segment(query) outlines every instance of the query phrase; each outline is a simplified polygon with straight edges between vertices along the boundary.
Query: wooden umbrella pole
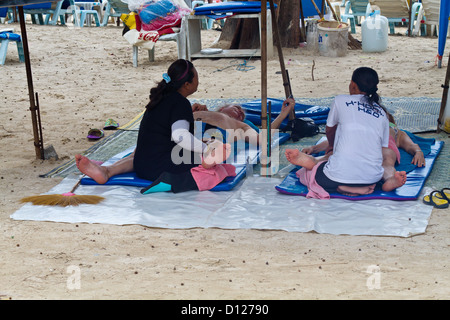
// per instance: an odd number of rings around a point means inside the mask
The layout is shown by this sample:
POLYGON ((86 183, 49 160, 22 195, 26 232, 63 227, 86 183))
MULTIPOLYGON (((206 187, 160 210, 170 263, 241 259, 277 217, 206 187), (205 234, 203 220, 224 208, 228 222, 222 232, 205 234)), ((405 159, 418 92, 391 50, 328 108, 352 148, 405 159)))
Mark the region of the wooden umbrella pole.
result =
POLYGON ((318 13, 319 17, 322 19, 323 19, 323 15, 321 11, 316 4, 314 0, 311 0, 313 5, 318 13))
MULTIPOLYGON (((289 83, 289 79, 287 77, 286 69, 285 67, 283 54, 278 26, 277 18, 274 6, 273 0, 269 0, 271 13, 272 15, 272 28, 274 31, 280 64, 281 72, 282 74, 283 84, 285 91, 285 95, 287 99, 291 94, 291 91, 289 83)), ((295 119, 295 112, 296 111, 292 110, 289 115, 289 120, 291 120, 295 119)))
POLYGON ((41 124, 40 110, 38 93, 37 91, 35 94, 35 105, 36 109, 37 121, 39 139, 39 144, 41 159, 44 160, 45 158, 44 147, 43 143, 42 122, 41 124))
POLYGON ((267 9, 265 5, 261 5, 261 49, 261 107, 261 123, 262 129, 267 129, 267 50, 266 52, 267 44, 267 9))
POLYGON ((330 9, 335 20, 339 22, 339 23, 341 22, 339 18, 331 5, 329 0, 326 0, 327 3, 330 9))
POLYGON ((307 37, 306 34, 305 17, 304 16, 302 4, 302 1, 300 0, 299 7, 300 5, 300 17, 302 26, 301 31, 302 31, 303 41, 304 41, 308 40, 305 38, 307 37))
POLYGON ((448 61, 446 75, 444 85, 442 85, 443 89, 443 93, 439 115, 437 128, 437 132, 438 134, 441 130, 441 126, 443 122, 446 119, 443 119, 444 114, 444 110, 445 110, 448 98, 448 94, 450 78, 450 67, 449 69, 450 63, 450 53, 449 55, 449 59, 448 61))
POLYGON ((267 135, 263 134, 267 131, 268 126, 267 125, 267 7, 265 2, 261 1, 261 42, 260 46, 261 52, 261 119, 262 133, 263 133, 260 137, 262 143, 260 143, 261 149, 261 176, 267 175, 268 170, 267 151, 268 153, 267 142, 267 135))
POLYGON ((38 115, 39 109, 37 108, 34 93, 31 68, 27 35, 24 14, 23 5, 18 7, 19 14, 19 18, 21 29, 21 33, 23 45, 27 78, 29 94, 31 117, 32 115, 32 120, 34 139, 35 150, 37 159, 44 159, 43 146, 42 137, 40 134, 42 131, 40 127, 40 123, 38 121, 38 115))
POLYGON ((408 11, 409 16, 408 23, 408 27, 407 36, 411 36, 412 35, 411 32, 412 21, 411 17, 412 13, 412 4, 411 2, 413 1, 409 1, 407 2, 408 4, 408 8, 409 6, 408 11))

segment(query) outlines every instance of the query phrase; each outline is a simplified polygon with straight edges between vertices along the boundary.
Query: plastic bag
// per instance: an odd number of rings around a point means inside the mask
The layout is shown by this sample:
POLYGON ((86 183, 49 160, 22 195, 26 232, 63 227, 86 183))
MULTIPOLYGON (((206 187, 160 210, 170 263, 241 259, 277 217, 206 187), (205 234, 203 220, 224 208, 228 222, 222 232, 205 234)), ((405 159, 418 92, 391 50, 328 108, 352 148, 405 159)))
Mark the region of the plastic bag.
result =
POLYGON ((156 31, 141 31, 140 22, 138 15, 134 11, 129 14, 122 14, 120 18, 124 23, 125 27, 122 35, 129 43, 135 46, 139 46, 146 49, 151 50, 156 42, 159 38, 159 33, 156 31))
MULTIPOLYGON (((144 4, 151 2, 157 2, 160 0, 121 0, 122 2, 127 3, 130 10, 130 11, 139 12, 144 4)), ((190 11, 191 11, 189 7, 184 0, 170 0, 173 4, 179 8, 186 9, 190 11)))
MULTIPOLYGON (((172 0, 146 0, 137 11, 142 24, 142 29, 146 31, 152 31, 173 30, 170 28, 178 27, 181 25, 181 21, 184 15, 190 14, 191 10, 183 7, 178 4, 178 1, 172 0)), ((167 33, 163 31, 162 33, 167 33)))

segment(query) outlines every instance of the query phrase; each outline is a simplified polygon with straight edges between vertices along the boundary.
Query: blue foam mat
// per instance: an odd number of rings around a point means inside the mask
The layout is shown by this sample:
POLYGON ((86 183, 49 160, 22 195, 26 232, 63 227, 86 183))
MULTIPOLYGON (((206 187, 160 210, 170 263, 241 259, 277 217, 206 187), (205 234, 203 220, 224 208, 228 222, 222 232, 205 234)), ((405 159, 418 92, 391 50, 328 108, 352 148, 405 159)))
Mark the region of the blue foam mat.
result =
MULTIPOLYGON (((246 113, 246 120, 257 126, 261 126, 261 115, 255 114, 246 113)), ((328 115, 317 115, 319 116, 305 117, 301 117, 304 118, 309 118, 313 120, 315 124, 319 125, 324 124, 326 123, 328 115)), ((280 129, 283 129, 287 126, 289 119, 284 119, 280 125, 280 129)), ((271 121, 273 121, 275 118, 272 117, 271 121)))
MULTIPOLYGON (((296 103, 294 108, 296 117, 305 117, 324 116, 328 115, 330 108, 327 106, 323 106, 311 105, 296 103)), ((242 109, 248 114, 261 114, 261 99, 251 101, 247 102, 241 104, 242 109)), ((271 103, 271 113, 272 117, 276 117, 281 112, 282 106, 284 100, 272 98, 267 98, 267 103, 271 103)))
MULTIPOLYGON (((243 2, 233 1, 231 2, 226 2, 210 4, 199 6, 194 9, 194 15, 206 15, 214 19, 215 17, 216 19, 225 18, 229 13, 233 14, 246 13, 257 13, 261 12, 261 1, 249 1, 243 2)), ((267 8, 270 9, 270 5, 271 4, 267 3, 267 8)), ((274 5, 275 9, 277 6, 275 3, 274 5)))
MULTIPOLYGON (((435 141, 430 147, 430 152, 425 156, 426 166, 419 168, 417 167, 413 170, 407 173, 407 182, 402 187, 390 192, 384 192, 381 190, 375 190, 372 194, 354 197, 348 196, 338 193, 329 194, 331 198, 337 198, 357 201, 358 200, 383 199, 401 201, 416 200, 418 197, 424 185, 427 178, 431 172, 436 159, 444 144, 444 141, 435 141)), ((302 184, 300 182, 296 175, 296 171, 300 168, 296 168, 289 173, 289 174, 275 189, 282 193, 290 195, 305 196, 308 192, 308 188, 302 184)))
MULTIPOLYGON (((138 178, 135 172, 121 174, 110 178, 104 185, 119 185, 141 187, 146 187, 150 185, 152 181, 144 179, 138 178)), ((243 164, 235 164, 236 170, 236 176, 232 177, 227 177, 219 184, 209 191, 229 191, 233 189, 246 175, 246 166, 243 164)), ((272 146, 279 145, 287 141, 290 137, 290 135, 286 133, 279 133, 278 139, 273 141, 272 146)), ((81 185, 99 185, 93 179, 88 177, 81 178, 81 185)), ((259 151, 254 161, 255 165, 259 157, 259 151)), ((239 153, 235 156, 239 159, 239 153)), ((243 149, 242 152, 246 152, 243 149)))
MULTIPOLYGON (((317 125, 325 124, 327 119, 330 108, 326 106, 308 105, 304 104, 296 103, 295 108, 295 114, 296 118, 311 118, 317 125)), ((242 109, 245 111, 247 120, 258 126, 261 125, 261 100, 257 99, 252 101, 241 104, 242 109)), ((272 121, 281 113, 282 105, 284 100, 272 98, 267 98, 267 103, 270 102, 271 114, 272 121)), ((279 129, 283 129, 288 123, 288 119, 284 119, 279 129)))

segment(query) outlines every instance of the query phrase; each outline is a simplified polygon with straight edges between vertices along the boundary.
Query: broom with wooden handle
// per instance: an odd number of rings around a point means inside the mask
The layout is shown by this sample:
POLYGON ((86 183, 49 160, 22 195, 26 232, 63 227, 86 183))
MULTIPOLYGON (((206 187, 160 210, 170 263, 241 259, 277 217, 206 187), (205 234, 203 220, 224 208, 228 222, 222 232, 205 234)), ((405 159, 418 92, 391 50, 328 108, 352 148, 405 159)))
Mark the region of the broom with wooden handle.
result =
POLYGON ((34 205, 59 206, 65 207, 68 206, 77 206, 81 204, 97 204, 105 199, 101 196, 89 195, 78 195, 74 194, 75 190, 78 188, 81 183, 81 179, 86 176, 84 174, 74 186, 70 192, 61 194, 55 194, 43 195, 31 196, 20 199, 22 203, 30 202, 34 205))

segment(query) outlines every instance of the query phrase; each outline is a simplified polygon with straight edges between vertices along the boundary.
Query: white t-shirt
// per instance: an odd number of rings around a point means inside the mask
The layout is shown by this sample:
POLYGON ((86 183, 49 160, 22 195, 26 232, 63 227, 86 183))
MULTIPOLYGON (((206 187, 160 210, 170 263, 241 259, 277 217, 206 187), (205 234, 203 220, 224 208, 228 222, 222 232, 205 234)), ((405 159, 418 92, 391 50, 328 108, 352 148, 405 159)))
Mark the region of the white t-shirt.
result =
POLYGON ((339 95, 335 99, 330 109, 327 121, 327 126, 332 127, 337 125, 337 129, 334 142, 333 153, 330 157, 324 168, 324 174, 330 179, 334 181, 344 183, 367 184, 376 183, 382 178, 384 170, 382 166, 382 147, 388 147, 389 135, 389 122, 385 113, 379 106, 371 107, 365 100, 364 95, 339 95))

